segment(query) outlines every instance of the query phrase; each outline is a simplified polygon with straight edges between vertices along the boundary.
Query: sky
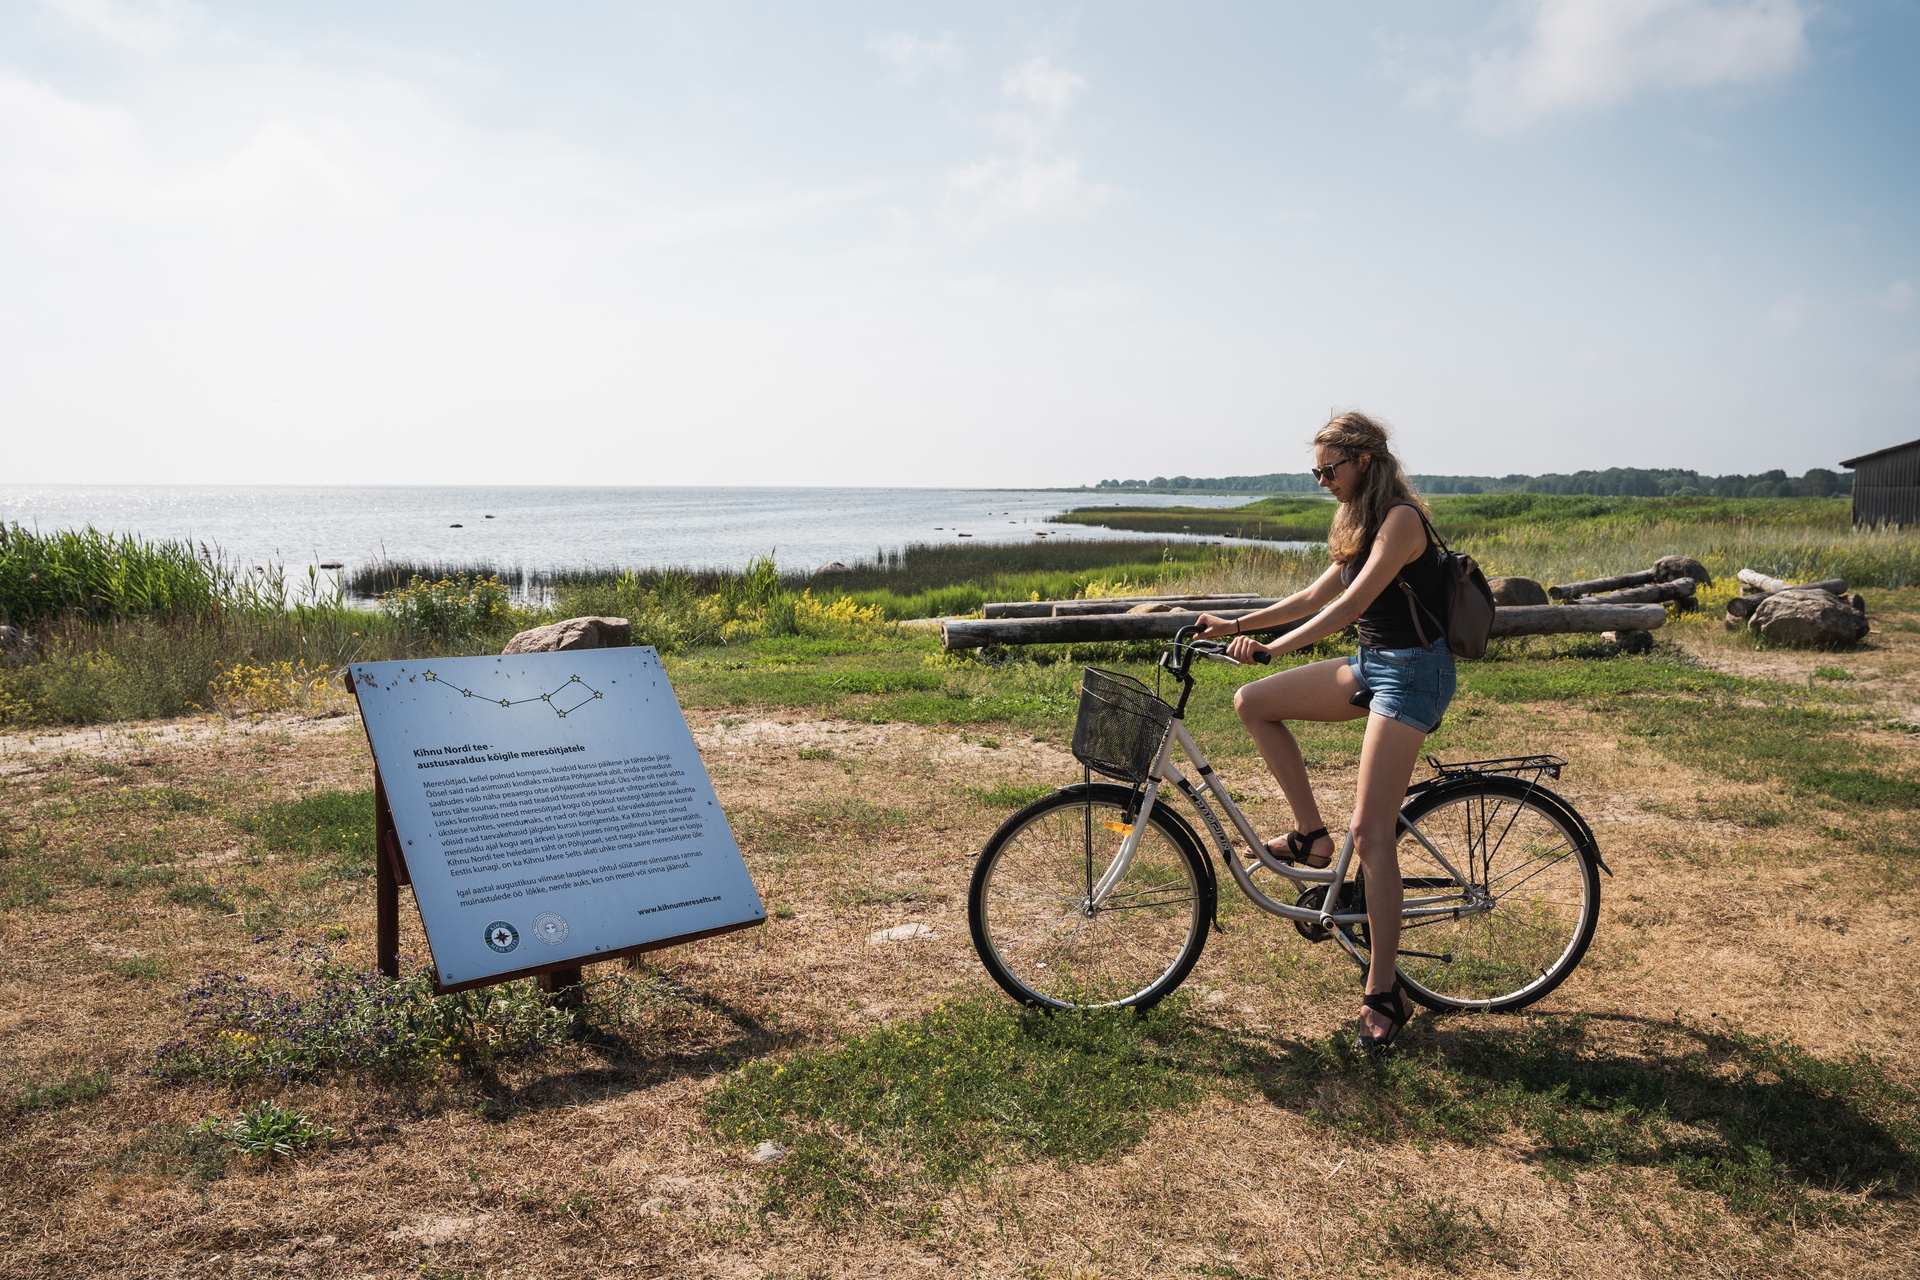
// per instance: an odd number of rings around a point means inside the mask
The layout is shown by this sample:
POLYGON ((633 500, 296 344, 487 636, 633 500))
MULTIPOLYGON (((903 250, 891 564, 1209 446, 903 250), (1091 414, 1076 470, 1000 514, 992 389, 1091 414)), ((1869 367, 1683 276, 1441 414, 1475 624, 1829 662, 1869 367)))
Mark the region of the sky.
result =
POLYGON ((1415 472, 1494 475, 1622 466, 1797 472, 1920 436, 1920 3, 1891 0, 1499 0, 1372 3, 575 3, 0 0, 0 482, 900 485, 1049 486, 1116 478, 1304 471, 1309 437, 1331 412, 1355 407, 1385 418, 1415 472))

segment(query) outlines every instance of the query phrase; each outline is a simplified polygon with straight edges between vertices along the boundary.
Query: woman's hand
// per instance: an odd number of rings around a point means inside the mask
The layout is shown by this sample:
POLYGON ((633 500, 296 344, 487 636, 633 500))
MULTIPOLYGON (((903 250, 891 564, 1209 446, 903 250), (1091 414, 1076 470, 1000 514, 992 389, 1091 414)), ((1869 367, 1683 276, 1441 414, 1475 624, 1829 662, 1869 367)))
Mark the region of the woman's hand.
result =
POLYGON ((1260 660, 1259 655, 1264 653, 1270 655, 1274 652, 1269 646, 1262 644, 1249 636, 1242 635, 1232 639, 1227 648, 1226 655, 1243 664, 1252 664, 1260 660))
POLYGON ((1226 635, 1234 635, 1238 633, 1238 627, 1235 621, 1207 613, 1201 613, 1194 624, 1198 629, 1194 639, 1211 639, 1226 635))
POLYGON ((1203 613, 1196 620, 1195 625, 1198 629, 1195 639, 1211 639, 1223 636, 1232 637, 1226 651, 1228 656, 1241 663, 1252 664, 1259 660, 1257 655, 1264 651, 1270 654, 1272 650, 1251 637, 1242 633, 1240 621, 1203 613))

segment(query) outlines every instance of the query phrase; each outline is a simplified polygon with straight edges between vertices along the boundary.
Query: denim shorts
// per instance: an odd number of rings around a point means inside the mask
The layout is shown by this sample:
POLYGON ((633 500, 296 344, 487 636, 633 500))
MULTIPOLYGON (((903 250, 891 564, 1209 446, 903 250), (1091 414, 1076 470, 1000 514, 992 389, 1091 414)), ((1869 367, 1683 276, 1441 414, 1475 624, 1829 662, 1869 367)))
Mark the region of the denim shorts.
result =
POLYGON ((1456 690, 1455 662, 1444 639, 1437 639, 1430 648, 1379 649, 1362 646, 1349 662, 1350 670, 1371 699, 1365 702, 1371 712, 1406 724, 1426 734, 1437 729, 1456 690))

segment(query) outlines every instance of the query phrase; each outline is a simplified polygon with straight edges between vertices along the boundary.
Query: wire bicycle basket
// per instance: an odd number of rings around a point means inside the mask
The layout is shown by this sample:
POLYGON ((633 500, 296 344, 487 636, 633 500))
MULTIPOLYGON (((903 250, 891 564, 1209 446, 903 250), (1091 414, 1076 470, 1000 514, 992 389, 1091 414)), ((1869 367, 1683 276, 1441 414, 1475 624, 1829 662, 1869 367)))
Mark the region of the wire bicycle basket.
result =
POLYGON ((1172 706, 1154 694, 1144 683, 1123 674, 1090 667, 1085 669, 1081 698, 1072 744, 1072 755, 1090 770, 1138 786, 1147 783, 1176 713, 1172 706))

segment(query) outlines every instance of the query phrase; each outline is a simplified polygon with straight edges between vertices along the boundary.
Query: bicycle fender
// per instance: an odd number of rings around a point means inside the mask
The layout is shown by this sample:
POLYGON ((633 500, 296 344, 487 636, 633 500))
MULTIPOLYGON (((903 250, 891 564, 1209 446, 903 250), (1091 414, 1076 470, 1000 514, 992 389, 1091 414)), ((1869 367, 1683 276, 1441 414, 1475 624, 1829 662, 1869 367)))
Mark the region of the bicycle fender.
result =
MULTIPOLYGON (((1218 921, 1218 882, 1211 849, 1205 841, 1201 840, 1184 814, 1177 810, 1169 809, 1169 816, 1179 824, 1200 850, 1207 874, 1213 886, 1214 903, 1212 929, 1216 934, 1225 934, 1224 926, 1218 921)), ((1218 820, 1190 782, 1182 779, 1176 787, 1208 822, 1217 840, 1227 844, 1223 829, 1219 825, 1218 820)))
MULTIPOLYGON (((1165 816, 1199 853, 1199 865, 1205 880, 1210 903, 1209 922, 1214 933, 1224 934, 1225 930, 1218 920, 1218 877, 1209 848, 1200 838, 1184 814, 1170 805, 1156 803, 1155 812, 1165 816)), ((1118 796, 1137 795, 1132 789, 1111 783, 1076 783, 1058 788, 1059 792, 1096 798, 1114 799, 1118 796)))

